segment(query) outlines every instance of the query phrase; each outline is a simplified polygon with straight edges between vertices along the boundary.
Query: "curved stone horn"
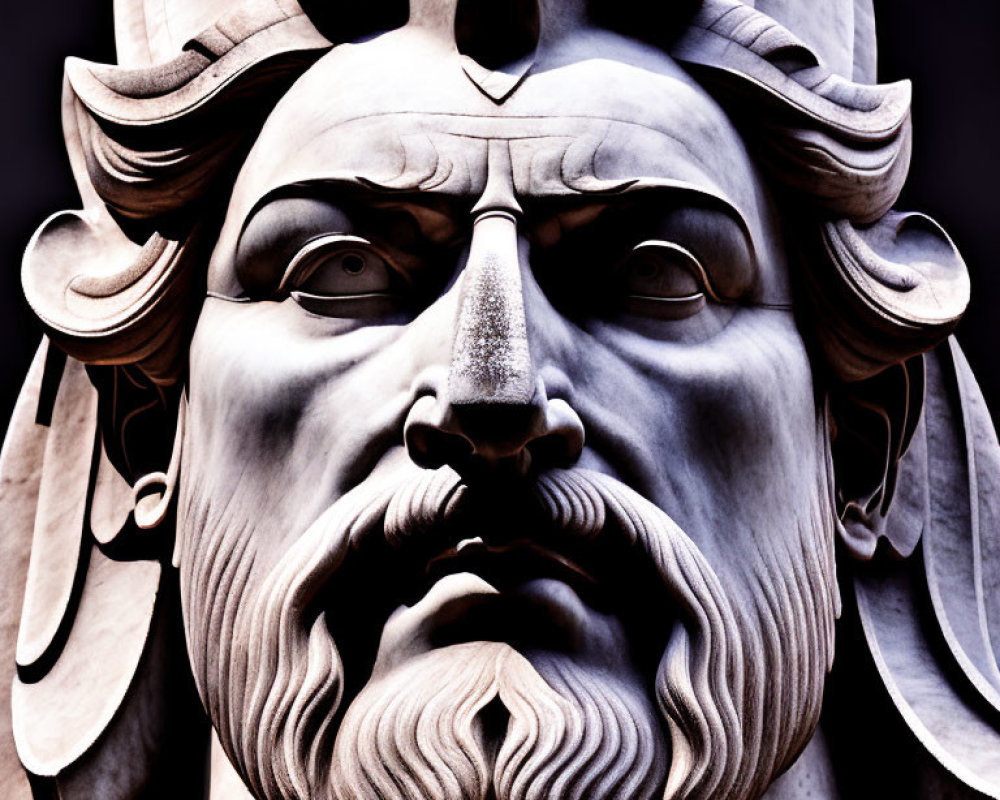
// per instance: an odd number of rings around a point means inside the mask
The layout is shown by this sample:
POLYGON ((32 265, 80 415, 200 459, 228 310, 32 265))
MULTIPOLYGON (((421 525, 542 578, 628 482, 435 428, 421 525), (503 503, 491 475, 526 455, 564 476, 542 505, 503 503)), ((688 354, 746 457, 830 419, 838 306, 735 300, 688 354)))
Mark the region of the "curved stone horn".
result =
POLYGON ((911 149, 910 86, 908 82, 868 86, 844 77, 824 61, 819 52, 777 20, 739 0, 706 0, 683 35, 671 48, 672 55, 701 75, 707 85, 727 97, 736 117, 741 117, 761 159, 767 163, 781 184, 830 215, 862 223, 875 222, 893 206, 906 180, 911 149))
POLYGON ((169 383, 176 370, 177 347, 172 345, 187 320, 188 290, 193 276, 185 244, 154 233, 143 247, 107 225, 101 226, 80 212, 62 212, 49 219, 38 231, 26 253, 21 277, 27 299, 55 342, 74 357, 89 364, 141 364, 146 374, 156 383, 169 383))
MULTIPOLYGON (((183 329, 191 320, 193 267, 200 254, 193 234, 206 198, 226 179, 276 97, 330 45, 291 0, 248 0, 201 31, 172 60, 142 67, 106 66, 73 59, 67 61, 64 94, 64 133, 85 210, 56 214, 39 229, 26 252, 21 273, 26 298, 52 338, 67 353, 87 364, 137 364, 155 384, 170 384, 177 376, 183 329)), ((117 5, 118 22, 137 36, 138 19, 149 27, 150 46, 143 52, 124 50, 133 61, 159 58, 154 10, 161 5, 134 0, 117 5)), ((177 2, 168 7, 180 11, 203 8, 200 4, 177 2)), ((219 0, 205 5, 216 11, 234 4, 219 0)))
POLYGON ((874 10, 872 0, 756 0, 749 0, 746 4, 755 8, 778 22, 797 36, 836 73, 843 77, 862 84, 873 84, 876 79, 876 59, 874 10))

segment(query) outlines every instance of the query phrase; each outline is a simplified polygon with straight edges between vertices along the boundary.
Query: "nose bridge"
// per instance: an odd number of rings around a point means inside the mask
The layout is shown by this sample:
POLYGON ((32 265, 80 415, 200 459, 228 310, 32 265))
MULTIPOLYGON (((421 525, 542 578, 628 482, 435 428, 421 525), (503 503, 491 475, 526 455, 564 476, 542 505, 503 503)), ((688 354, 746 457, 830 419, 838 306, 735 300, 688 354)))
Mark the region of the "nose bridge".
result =
POLYGON ((474 224, 469 257, 464 273, 461 299, 448 383, 449 400, 456 406, 475 405, 530 405, 536 390, 535 378, 529 346, 522 281, 522 252, 517 231, 517 219, 511 212, 491 209, 480 214, 474 224))
POLYGON ((411 409, 403 431, 407 450, 414 462, 428 469, 449 464, 467 480, 478 481, 487 476, 525 476, 529 469, 572 465, 583 450, 584 434, 582 422, 563 397, 551 397, 536 372, 530 348, 526 303, 533 299, 527 244, 518 234, 519 209, 511 191, 509 170, 491 172, 505 179, 489 182, 476 210, 469 255, 458 289, 458 312, 446 388, 420 396, 411 409))
POLYGON ((489 475, 524 476, 531 467, 566 466, 576 461, 582 451, 584 436, 582 422, 563 398, 551 398, 535 371, 529 341, 526 298, 533 298, 526 242, 517 233, 521 210, 514 195, 508 143, 491 141, 486 187, 475 208, 469 256, 457 288, 458 314, 445 390, 419 396, 410 411, 403 431, 407 450, 414 462, 427 469, 450 465, 472 482, 489 475))

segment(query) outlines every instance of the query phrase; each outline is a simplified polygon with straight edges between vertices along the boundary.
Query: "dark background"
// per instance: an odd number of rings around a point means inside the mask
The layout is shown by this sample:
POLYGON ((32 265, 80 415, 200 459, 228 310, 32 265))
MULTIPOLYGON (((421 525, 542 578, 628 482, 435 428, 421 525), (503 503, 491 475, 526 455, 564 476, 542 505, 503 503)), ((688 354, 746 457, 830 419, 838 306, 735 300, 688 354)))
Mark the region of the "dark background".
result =
MULTIPOLYGON (((993 349, 1000 340, 1000 283, 993 239, 998 229, 996 193, 1000 190, 1000 53, 1000 4, 995 0, 876 0, 880 37, 880 81, 910 78, 914 83, 914 154, 910 180, 897 207, 925 211, 938 220, 952 235, 967 260, 973 277, 973 301, 958 333, 996 418, 1000 408, 1000 365, 993 349)), ((41 332, 21 297, 19 278, 20 256, 32 232, 50 213, 79 206, 61 138, 60 111, 62 61, 68 54, 103 62, 114 61, 112 0, 7 0, 0 25, 6 76, 0 83, 0 134, 3 138, 0 243, 0 431, 3 430, 41 332)))

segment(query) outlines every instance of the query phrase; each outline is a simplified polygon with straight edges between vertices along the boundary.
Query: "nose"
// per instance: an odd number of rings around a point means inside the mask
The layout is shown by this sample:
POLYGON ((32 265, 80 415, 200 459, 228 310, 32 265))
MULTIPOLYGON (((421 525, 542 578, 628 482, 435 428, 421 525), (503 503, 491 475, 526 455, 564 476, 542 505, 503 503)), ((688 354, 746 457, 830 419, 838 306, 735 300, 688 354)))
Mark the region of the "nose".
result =
POLYGON ((403 434, 412 461, 428 469, 449 465, 468 479, 501 473, 523 476, 529 469, 572 465, 580 456, 585 435, 580 418, 564 398, 548 396, 549 390, 536 371, 529 345, 529 331, 522 277, 527 275, 527 246, 518 236, 517 219, 511 212, 494 210, 482 213, 474 223, 470 251, 463 277, 451 363, 443 386, 433 386, 412 405, 403 434))

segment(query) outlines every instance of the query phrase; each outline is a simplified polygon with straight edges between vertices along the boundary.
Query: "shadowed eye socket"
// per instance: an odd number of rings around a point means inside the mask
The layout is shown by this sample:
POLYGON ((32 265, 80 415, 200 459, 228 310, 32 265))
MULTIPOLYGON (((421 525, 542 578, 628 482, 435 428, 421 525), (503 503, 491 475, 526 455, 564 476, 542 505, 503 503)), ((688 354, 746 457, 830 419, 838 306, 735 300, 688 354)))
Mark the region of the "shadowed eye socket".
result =
POLYGON ((706 306, 706 293, 711 294, 704 268, 691 252, 676 243, 659 240, 649 240, 638 244, 619 266, 618 273, 626 311, 642 316, 663 319, 684 319, 698 313, 706 306))
POLYGON ((335 234, 316 238, 305 244, 293 258, 279 287, 279 291, 285 291, 305 309, 314 313, 337 317, 355 317, 384 316, 399 311, 406 286, 402 276, 370 241, 358 236, 335 234))

